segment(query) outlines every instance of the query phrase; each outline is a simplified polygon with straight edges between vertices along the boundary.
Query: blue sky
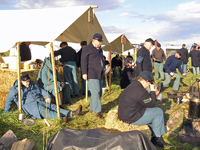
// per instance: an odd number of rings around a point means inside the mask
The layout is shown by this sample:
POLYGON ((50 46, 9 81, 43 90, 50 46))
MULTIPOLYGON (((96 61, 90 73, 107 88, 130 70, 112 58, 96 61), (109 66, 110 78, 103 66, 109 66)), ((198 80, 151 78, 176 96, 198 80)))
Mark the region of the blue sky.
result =
POLYGON ((129 40, 133 43, 142 43, 146 39, 150 37, 159 41, 163 45, 181 45, 184 43, 189 47, 195 42, 200 44, 200 0, 146 0, 81 0, 0 0, 0 9, 32 9, 41 8, 58 7, 88 5, 99 5, 94 10, 99 21, 106 35, 109 42, 113 40, 123 33, 124 33, 129 40))

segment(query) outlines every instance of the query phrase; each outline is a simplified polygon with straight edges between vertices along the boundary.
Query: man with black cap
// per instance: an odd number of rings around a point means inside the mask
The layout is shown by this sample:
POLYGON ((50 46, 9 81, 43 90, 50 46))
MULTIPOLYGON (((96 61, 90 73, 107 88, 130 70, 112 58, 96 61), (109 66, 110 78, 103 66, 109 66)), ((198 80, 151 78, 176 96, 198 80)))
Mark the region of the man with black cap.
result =
POLYGON ((160 74, 161 80, 164 80, 164 76, 163 67, 164 66, 163 61, 167 59, 166 58, 164 51, 161 47, 161 44, 159 43, 157 43, 157 47, 152 51, 152 57, 154 61, 153 65, 155 70, 155 78, 158 79, 159 79, 159 75, 158 71, 160 71, 160 74))
POLYGON ((102 36, 100 33, 95 33, 93 37, 93 39, 91 43, 83 48, 81 58, 81 65, 82 75, 84 80, 88 80, 88 83, 91 94, 90 105, 90 112, 92 112, 94 116, 102 118, 101 111, 102 107, 101 106, 101 101, 100 99, 102 94, 103 74, 105 64, 103 60, 103 52, 101 48, 102 42, 103 41, 102 36))
POLYGON ((193 46, 193 50, 190 52, 188 56, 191 57, 192 66, 193 70, 193 74, 195 75, 199 75, 199 70, 200 64, 199 60, 200 56, 200 52, 196 49, 196 46, 193 46))
POLYGON ((161 147, 165 146, 169 145, 163 141, 162 136, 164 134, 165 134, 164 118, 162 109, 158 108, 159 107, 154 107, 156 102, 156 97, 159 93, 157 89, 155 89, 153 82, 154 81, 153 74, 150 72, 146 71, 142 71, 139 75, 138 79, 134 80, 121 94, 119 99, 118 114, 118 118, 124 122, 136 125, 148 125, 150 129, 152 132, 152 138, 151 140, 154 145, 157 145, 161 147), (150 93, 146 90, 150 85, 150 93))
POLYGON ((121 76, 122 62, 119 56, 119 54, 116 54, 116 56, 112 58, 111 65, 113 72, 113 77, 117 77, 116 67, 117 69, 118 67, 119 73, 119 77, 121 77, 121 76))
POLYGON ((61 62, 63 63, 64 79, 65 82, 68 82, 73 89, 71 88, 71 97, 79 97, 79 90, 77 76, 77 71, 76 63, 78 59, 77 60, 77 55, 75 50, 71 47, 67 45, 69 44, 66 42, 61 42, 60 47, 62 48, 54 52, 55 57, 56 56, 61 55, 61 62), (72 80, 72 84, 71 82, 72 80), (73 83, 73 86, 72 85, 73 83))
POLYGON ((187 73, 187 69, 188 57, 188 50, 185 48, 186 46, 187 45, 183 44, 181 49, 179 50, 181 53, 182 54, 181 59, 181 67, 184 73, 187 73))
MULTIPOLYGON (((21 77, 21 95, 22 107, 22 111, 28 115, 30 117, 35 119, 50 118, 57 118, 57 108, 55 104, 51 104, 50 94, 45 90, 38 87, 36 83, 30 80, 30 78, 28 74, 23 74, 21 77), (41 98, 44 97, 45 99, 41 98), (46 113, 47 110, 47 115, 46 113)), ((18 81, 17 79, 14 83, 13 87, 11 87, 7 96, 6 102, 5 105, 4 113, 8 113, 10 111, 13 101, 15 102, 17 106, 19 106, 18 101, 18 81)), ((66 109, 60 109, 61 118, 62 117, 67 117, 76 116, 80 114, 82 110, 82 105, 80 105, 78 109, 74 111, 64 110, 66 109)))
POLYGON ((145 40, 144 45, 142 45, 142 46, 137 52, 136 70, 136 74, 138 75, 143 71, 147 71, 152 72, 152 67, 150 54, 150 50, 154 44, 154 41, 150 38, 149 38, 145 40))
POLYGON ((162 83, 157 86, 159 86, 158 89, 160 89, 164 87, 170 83, 171 81, 171 77, 176 80, 174 80, 173 89, 173 93, 177 93, 179 89, 180 78, 176 71, 176 69, 177 67, 180 73, 181 73, 183 77, 186 77, 186 75, 181 68, 181 59, 180 59, 182 55, 183 54, 179 51, 178 50, 175 54, 167 58, 167 59, 164 66, 165 79, 162 83))

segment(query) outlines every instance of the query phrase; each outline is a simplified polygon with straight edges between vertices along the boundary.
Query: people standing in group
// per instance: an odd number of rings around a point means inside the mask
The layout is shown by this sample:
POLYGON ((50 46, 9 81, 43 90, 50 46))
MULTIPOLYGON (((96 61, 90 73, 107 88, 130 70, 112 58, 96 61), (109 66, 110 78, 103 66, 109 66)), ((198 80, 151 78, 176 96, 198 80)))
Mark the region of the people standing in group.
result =
POLYGON ((191 60, 193 72, 194 75, 199 75, 199 70, 200 64, 199 60, 200 56, 200 52, 196 49, 196 46, 193 46, 193 48, 191 52, 189 53, 189 57, 191 57, 191 60))
POLYGON ((60 47, 62 48, 54 52, 55 57, 56 56, 61 55, 61 59, 60 60, 63 64, 64 78, 65 82, 68 82, 72 88, 70 93, 72 98, 77 97, 79 97, 79 90, 77 76, 77 69, 76 64, 77 60, 77 56, 76 52, 72 47, 68 46, 68 43, 66 42, 61 42, 60 47), (71 82, 72 79, 72 84, 71 82))
MULTIPOLYGON (((79 44, 81 45, 81 49, 79 50, 77 54, 78 58, 77 67, 80 67, 80 71, 81 69, 81 57, 83 48, 87 45, 87 41, 83 41, 79 44)), ((81 74, 82 88, 83 92, 82 95, 85 95, 86 94, 85 90, 86 86, 86 82, 83 78, 82 76, 82 72, 81 70, 81 74)), ((88 88, 88 92, 90 95, 90 91, 88 88)))
POLYGON ((119 54, 116 54, 116 56, 112 58, 111 64, 112 66, 113 73, 113 77, 116 78, 117 77, 117 73, 116 68, 118 68, 119 72, 119 77, 121 77, 122 62, 122 61, 119 56, 119 54))
POLYGON ((164 66, 165 80, 161 83, 159 85, 159 89, 161 89, 167 85, 171 82, 171 76, 174 80, 173 89, 173 93, 177 93, 179 89, 180 78, 177 72, 176 71, 177 67, 180 73, 181 73, 183 77, 186 77, 186 75, 181 68, 181 59, 180 59, 182 55, 183 54, 179 51, 178 51, 173 55, 172 55, 169 57, 167 59, 164 66))
POLYGON ((31 42, 22 42, 20 45, 20 51, 21 61, 26 61, 31 60, 32 57, 30 47, 29 49, 29 44, 30 46, 31 42))
POLYGON ((186 46, 187 45, 183 44, 181 49, 179 50, 181 53, 182 54, 181 59, 181 67, 184 73, 187 73, 187 69, 188 57, 188 49, 187 51, 186 46))
POLYGON ((124 67, 122 71, 121 76, 120 85, 121 89, 125 89, 127 86, 133 82, 134 78, 135 77, 131 76, 135 74, 135 65, 132 65, 132 62, 128 59, 130 58, 126 58, 124 61, 124 67))
POLYGON ((147 38, 149 39, 146 39, 144 43, 141 47, 137 52, 136 69, 136 74, 138 75, 143 71, 147 71, 152 72, 152 66, 150 54, 150 50, 154 44, 155 43, 151 38, 147 38))
MULTIPOLYGON (((48 90, 48 91, 52 96, 54 100, 54 104, 56 101, 55 96, 56 98, 54 84, 53 72, 51 60, 51 57, 45 59, 41 68, 38 73, 38 81, 39 87, 43 89, 48 90)), ((70 104, 71 96, 70 98, 70 93, 71 87, 68 82, 65 82, 60 79, 58 75, 58 71, 56 69, 56 77, 57 81, 58 95, 59 105, 61 106, 63 104, 70 104), (60 93, 62 93, 63 102, 62 102, 60 93)))
POLYGON ((164 81, 164 74, 163 70, 164 64, 163 62, 167 59, 166 58, 164 51, 161 47, 161 44, 159 43, 157 43, 157 47, 152 51, 152 58, 154 62, 153 64, 155 71, 155 78, 158 79, 159 79, 159 73, 160 71, 160 76, 162 81, 164 81))
POLYGON ((139 75, 138 79, 134 80, 121 94, 119 98, 118 114, 118 118, 122 121, 130 124, 142 126, 140 125, 148 125, 150 129, 152 132, 152 136, 151 141, 154 145, 158 145, 160 147, 169 146, 170 144, 165 143, 162 138, 162 135, 166 133, 165 131, 164 118, 162 109, 157 107, 154 107, 156 102, 156 97, 159 93, 159 91, 155 88, 153 83, 154 79, 152 73, 147 71, 142 71, 139 75), (150 85, 150 93, 146 90, 150 85))
POLYGON ((81 60, 81 65, 82 75, 84 80, 88 80, 88 84, 90 89, 91 94, 90 105, 90 112, 92 112, 94 116, 102 118, 101 109, 102 111, 101 100, 102 93, 103 77, 104 67, 105 65, 103 59, 103 51, 101 48, 102 43, 103 39, 102 40, 102 35, 98 33, 95 33, 92 40, 89 45, 85 46, 82 51, 81 60))

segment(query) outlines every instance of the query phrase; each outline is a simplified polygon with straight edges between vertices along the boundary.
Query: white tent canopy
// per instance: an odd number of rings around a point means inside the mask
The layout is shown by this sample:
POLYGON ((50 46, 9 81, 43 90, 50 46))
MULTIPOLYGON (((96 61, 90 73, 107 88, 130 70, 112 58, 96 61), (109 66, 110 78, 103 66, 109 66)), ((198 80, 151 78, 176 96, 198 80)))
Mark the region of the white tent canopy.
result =
MULTIPOLYGON (((108 51, 110 50, 110 46, 111 44, 112 50, 113 51, 118 53, 122 53, 122 46, 121 39, 123 35, 124 34, 121 35, 117 38, 111 42, 110 45, 106 45, 107 46, 102 47, 103 50, 108 51)), ((134 48, 130 41, 129 41, 125 35, 124 36, 125 40, 126 38, 126 44, 124 44, 124 51, 126 51, 134 48)))
POLYGON ((88 35, 90 40, 92 40, 93 35, 96 33, 101 33, 103 36, 104 42, 103 40, 103 45, 109 45, 109 44, 99 23, 97 19, 95 14, 93 14, 94 19, 93 20, 93 24, 90 23, 89 28, 89 36, 87 30, 88 28, 88 11, 90 8, 90 6, 81 6, 79 7, 65 7, 42 9, 38 9, 16 10, 0 10, 0 18, 1 22, 0 31, 0 52, 4 52, 7 51, 14 46, 16 42, 30 41, 34 44, 40 45, 44 45, 55 40, 58 41, 64 41, 76 43, 79 43, 84 40, 87 40, 88 35))

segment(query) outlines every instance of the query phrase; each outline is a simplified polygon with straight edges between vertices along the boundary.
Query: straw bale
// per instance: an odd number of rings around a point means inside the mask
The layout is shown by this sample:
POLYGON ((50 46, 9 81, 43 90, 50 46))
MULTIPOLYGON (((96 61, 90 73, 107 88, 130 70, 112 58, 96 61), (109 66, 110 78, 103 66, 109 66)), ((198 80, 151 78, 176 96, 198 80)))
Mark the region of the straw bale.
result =
POLYGON ((106 120, 105 123, 105 128, 110 129, 116 129, 122 132, 127 131, 138 130, 148 137, 150 140, 151 138, 151 131, 147 125, 139 126, 131 124, 126 123, 119 120, 118 117, 118 108, 117 106, 114 110, 110 110, 107 115, 105 119, 106 120))

